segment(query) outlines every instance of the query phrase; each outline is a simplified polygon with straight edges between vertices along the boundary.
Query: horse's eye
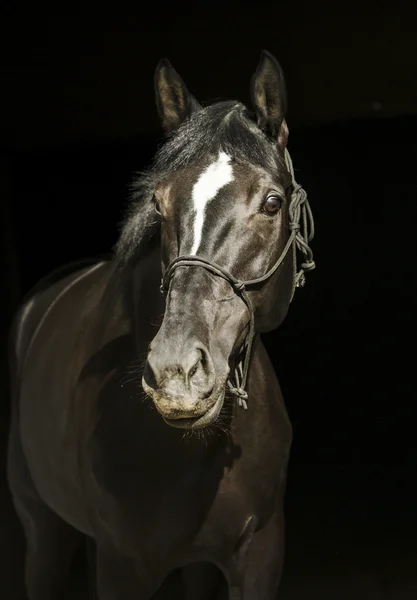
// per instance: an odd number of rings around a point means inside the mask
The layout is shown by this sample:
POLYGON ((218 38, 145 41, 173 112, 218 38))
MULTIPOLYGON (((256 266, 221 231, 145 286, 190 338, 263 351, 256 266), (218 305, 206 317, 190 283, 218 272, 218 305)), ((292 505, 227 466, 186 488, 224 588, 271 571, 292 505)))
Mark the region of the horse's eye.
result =
POLYGON ((282 200, 279 196, 270 194, 265 200, 263 204, 262 209, 265 213, 269 215, 273 215, 277 213, 280 209, 282 204, 282 200))

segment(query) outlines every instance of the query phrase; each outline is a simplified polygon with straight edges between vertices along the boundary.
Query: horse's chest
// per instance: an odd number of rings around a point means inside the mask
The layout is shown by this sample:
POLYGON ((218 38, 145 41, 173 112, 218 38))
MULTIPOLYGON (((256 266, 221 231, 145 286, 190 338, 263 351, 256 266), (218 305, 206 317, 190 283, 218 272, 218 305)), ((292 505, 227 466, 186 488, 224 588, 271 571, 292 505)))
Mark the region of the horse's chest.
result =
POLYGON ((98 470, 96 474, 104 487, 112 493, 101 496, 97 504, 101 504, 100 516, 120 538, 121 544, 133 553, 149 556, 174 556, 187 557, 187 553, 201 550, 202 554, 214 555, 231 550, 237 542, 249 518, 254 514, 261 521, 272 511, 273 500, 276 496, 276 486, 269 477, 260 484, 256 479, 256 472, 252 472, 251 465, 233 463, 225 467, 226 460, 218 458, 204 463, 191 461, 181 467, 170 463, 170 470, 160 459, 159 470, 143 464, 141 469, 138 465, 130 474, 128 468, 111 470, 102 480, 98 470))
POLYGON ((234 552, 244 533, 246 527, 254 518, 256 524, 261 527, 269 520, 277 505, 281 491, 279 471, 267 473, 261 469, 261 474, 264 478, 258 477, 257 471, 252 469, 250 465, 241 464, 226 471, 215 496, 200 525, 199 531, 195 537, 193 545, 197 552, 201 551, 203 557, 215 556, 220 558, 234 552))
POLYGON ((155 411, 148 409, 146 404, 125 402, 123 411, 108 413, 103 410, 96 431, 96 451, 93 458, 94 481, 99 485, 93 489, 92 504, 100 512, 100 522, 106 522, 106 529, 114 531, 119 540, 119 544, 133 554, 145 555, 151 559, 176 556, 187 559, 188 553, 201 551, 204 555, 214 556, 233 549, 250 517, 255 514, 260 522, 267 520, 276 502, 282 470, 281 451, 274 440, 261 436, 257 444, 257 435, 251 435, 249 439, 214 438, 215 443, 204 444, 196 435, 185 440, 181 431, 166 426, 155 411), (277 461, 270 461, 270 454, 277 457, 277 461))

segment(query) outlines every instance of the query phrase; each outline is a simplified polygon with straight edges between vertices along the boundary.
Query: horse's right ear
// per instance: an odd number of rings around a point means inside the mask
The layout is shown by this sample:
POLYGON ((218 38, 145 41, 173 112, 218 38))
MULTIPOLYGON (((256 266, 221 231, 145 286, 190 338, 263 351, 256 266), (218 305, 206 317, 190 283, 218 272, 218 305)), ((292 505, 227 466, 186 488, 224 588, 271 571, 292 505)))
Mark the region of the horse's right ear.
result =
POLYGON ((160 60, 156 68, 154 81, 155 85, 155 94, 158 111, 165 133, 170 133, 176 130, 190 114, 201 107, 200 105, 190 93, 184 83, 182 79, 172 66, 168 60, 165 58, 160 60))

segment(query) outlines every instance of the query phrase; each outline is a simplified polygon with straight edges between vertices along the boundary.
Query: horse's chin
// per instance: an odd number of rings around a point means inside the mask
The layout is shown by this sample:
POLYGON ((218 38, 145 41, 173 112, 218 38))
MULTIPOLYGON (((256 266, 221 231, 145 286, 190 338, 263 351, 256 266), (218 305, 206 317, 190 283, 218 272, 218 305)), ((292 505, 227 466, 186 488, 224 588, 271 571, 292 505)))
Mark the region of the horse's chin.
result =
POLYGON ((213 425, 216 421, 224 404, 225 393, 223 389, 219 394, 213 405, 204 413, 196 417, 193 417, 170 419, 163 417, 164 421, 169 425, 176 428, 187 429, 201 429, 213 425))

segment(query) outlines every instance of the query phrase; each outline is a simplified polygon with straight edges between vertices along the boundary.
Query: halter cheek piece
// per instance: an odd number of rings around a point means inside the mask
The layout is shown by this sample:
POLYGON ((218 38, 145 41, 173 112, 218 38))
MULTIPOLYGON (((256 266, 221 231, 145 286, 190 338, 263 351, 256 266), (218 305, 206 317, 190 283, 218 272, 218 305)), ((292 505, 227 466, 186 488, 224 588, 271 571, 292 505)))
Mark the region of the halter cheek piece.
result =
POLYGON ((225 269, 211 260, 196 256, 179 256, 168 265, 161 282, 161 293, 168 294, 170 283, 176 269, 182 267, 201 267, 214 274, 226 280, 247 306, 250 316, 249 330, 245 342, 245 354, 235 370, 234 376, 235 382, 228 380, 229 392, 237 397, 237 404, 246 410, 248 396, 246 386, 252 347, 255 335, 255 316, 252 302, 247 290, 268 281, 281 265, 289 251, 292 247, 294 268, 292 298, 296 287, 303 287, 305 283, 305 272, 313 270, 315 266, 312 252, 309 245, 314 236, 314 220, 305 190, 295 181, 293 166, 289 152, 285 149, 285 160, 287 168, 292 177, 293 187, 289 209, 289 228, 291 232, 288 240, 279 258, 268 272, 259 278, 243 281, 237 279, 225 269), (297 248, 303 255, 305 259, 297 272, 296 255, 297 248))

